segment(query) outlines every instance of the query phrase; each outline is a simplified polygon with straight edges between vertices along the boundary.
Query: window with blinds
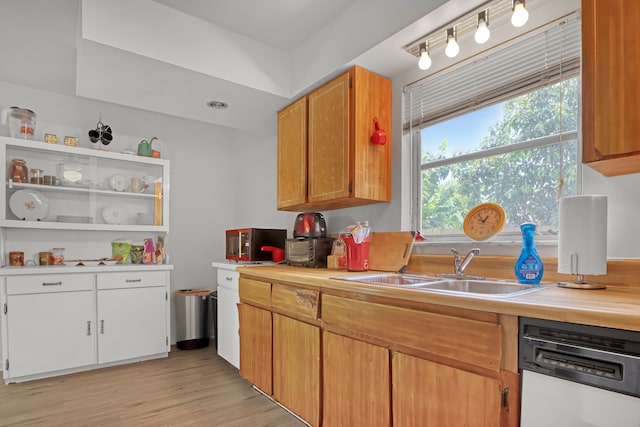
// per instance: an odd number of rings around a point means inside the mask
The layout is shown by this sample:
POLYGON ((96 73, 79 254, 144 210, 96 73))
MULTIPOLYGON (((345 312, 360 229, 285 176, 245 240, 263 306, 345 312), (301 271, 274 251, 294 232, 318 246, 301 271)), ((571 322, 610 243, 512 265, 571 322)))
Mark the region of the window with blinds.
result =
POLYGON ((467 212, 478 203, 489 201, 501 204, 507 213, 506 232, 518 233, 521 222, 535 222, 539 232, 554 236, 557 232, 559 198, 577 193, 579 158, 577 141, 580 105, 581 28, 579 17, 575 14, 534 33, 525 34, 479 56, 434 74, 405 88, 403 96, 403 130, 411 134, 419 164, 416 189, 414 223, 428 236, 462 236, 462 223, 467 212))

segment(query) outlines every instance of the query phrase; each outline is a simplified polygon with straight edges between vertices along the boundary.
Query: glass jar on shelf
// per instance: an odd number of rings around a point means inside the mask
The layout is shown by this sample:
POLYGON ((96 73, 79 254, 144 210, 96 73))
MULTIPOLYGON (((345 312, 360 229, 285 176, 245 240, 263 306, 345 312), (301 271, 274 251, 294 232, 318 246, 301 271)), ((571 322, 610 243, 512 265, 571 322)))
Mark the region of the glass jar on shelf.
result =
POLYGON ((9 179, 16 183, 28 183, 29 172, 25 160, 17 158, 12 159, 9 171, 9 179))

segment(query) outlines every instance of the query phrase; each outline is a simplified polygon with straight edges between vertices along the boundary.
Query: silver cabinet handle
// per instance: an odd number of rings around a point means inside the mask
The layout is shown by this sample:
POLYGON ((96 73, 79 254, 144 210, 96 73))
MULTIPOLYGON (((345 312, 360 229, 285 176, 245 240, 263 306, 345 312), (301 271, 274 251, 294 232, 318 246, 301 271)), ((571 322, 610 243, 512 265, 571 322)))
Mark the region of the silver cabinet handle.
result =
POLYGON ((100 334, 104 334, 104 320, 101 320, 100 323, 100 334))
POLYGON ((87 321, 87 336, 90 336, 91 334, 91 321, 87 321))
POLYGON ((230 281, 234 280, 233 279, 232 277, 227 276, 226 275, 225 280, 230 281))
POLYGON ((59 282, 44 282, 43 281, 42 286, 60 286, 62 285, 62 281, 57 281, 59 282))
POLYGON ((142 279, 138 278, 139 279, 126 279, 125 282, 128 283, 135 283, 142 282, 142 279))

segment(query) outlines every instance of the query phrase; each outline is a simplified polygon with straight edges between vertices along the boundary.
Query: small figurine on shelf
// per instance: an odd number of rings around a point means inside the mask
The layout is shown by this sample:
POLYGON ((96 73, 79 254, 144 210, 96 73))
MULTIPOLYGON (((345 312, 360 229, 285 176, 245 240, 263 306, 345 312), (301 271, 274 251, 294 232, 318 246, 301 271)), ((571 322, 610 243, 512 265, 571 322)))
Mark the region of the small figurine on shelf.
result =
POLYGON ((142 260, 143 264, 154 264, 155 253, 154 248, 153 239, 144 239, 144 250, 142 260))
POLYGON ((158 238, 155 251, 155 263, 158 264, 164 264, 164 239, 162 236, 158 236, 158 238))

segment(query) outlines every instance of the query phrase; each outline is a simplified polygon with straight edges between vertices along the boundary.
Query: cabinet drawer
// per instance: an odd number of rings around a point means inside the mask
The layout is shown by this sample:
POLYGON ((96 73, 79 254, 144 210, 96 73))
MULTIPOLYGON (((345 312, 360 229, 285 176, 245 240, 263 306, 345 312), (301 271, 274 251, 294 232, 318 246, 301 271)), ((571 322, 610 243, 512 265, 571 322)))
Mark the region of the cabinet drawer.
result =
POLYGON ((499 371, 502 344, 499 324, 392 306, 347 299, 330 295, 323 295, 322 302, 322 322, 327 328, 356 337, 363 335, 378 338, 398 347, 407 347, 439 356, 460 361, 495 371, 499 371))
POLYGON ((228 288, 237 290, 239 285, 239 279, 240 275, 239 272, 218 268, 217 275, 217 284, 222 285, 228 288))
POLYGON ((59 292, 93 290, 94 286, 94 276, 91 274, 53 274, 49 275, 20 276, 12 277, 7 277, 7 295, 29 294, 59 292))
POLYGON ((270 307, 271 301, 271 283, 259 281, 253 279, 241 278, 239 285, 239 294, 241 302, 252 303, 264 307, 270 307))
POLYGON ((275 284, 272 289, 271 302, 272 308, 290 314, 314 319, 318 319, 318 314, 319 292, 314 290, 304 289, 275 284))
POLYGON ((97 275, 97 285, 98 289, 136 288, 142 287, 165 286, 167 282, 166 277, 166 272, 139 272, 129 271, 131 272, 115 273, 102 273, 97 275))

